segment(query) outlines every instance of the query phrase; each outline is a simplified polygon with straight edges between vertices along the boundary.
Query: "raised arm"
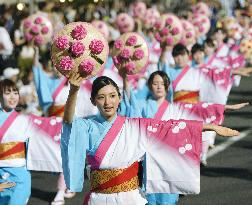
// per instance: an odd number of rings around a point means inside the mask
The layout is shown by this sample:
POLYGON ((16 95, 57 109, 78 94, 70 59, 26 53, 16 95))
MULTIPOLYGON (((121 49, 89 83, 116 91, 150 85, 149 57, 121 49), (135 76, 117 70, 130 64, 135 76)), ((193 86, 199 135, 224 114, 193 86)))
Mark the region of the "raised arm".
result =
POLYGON ((82 78, 79 73, 72 72, 71 74, 70 72, 69 78, 70 88, 68 96, 65 107, 64 112, 64 114, 63 121, 67 123, 72 123, 75 110, 77 97, 78 92, 81 84, 83 80, 83 76, 82 78))

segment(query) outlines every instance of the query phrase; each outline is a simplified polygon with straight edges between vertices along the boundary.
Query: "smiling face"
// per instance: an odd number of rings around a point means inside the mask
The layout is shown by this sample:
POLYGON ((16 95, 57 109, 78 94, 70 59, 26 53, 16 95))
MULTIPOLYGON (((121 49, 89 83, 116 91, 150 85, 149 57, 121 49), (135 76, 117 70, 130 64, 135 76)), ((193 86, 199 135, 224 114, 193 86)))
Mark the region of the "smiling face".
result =
POLYGON ((157 99, 163 98, 166 97, 166 91, 164 82, 163 78, 159 75, 155 75, 152 82, 151 86, 151 90, 153 93, 154 98, 157 99))
POLYGON ((120 102, 120 98, 116 89, 113 85, 109 84, 101 88, 98 92, 93 101, 93 104, 96 105, 100 112, 103 117, 109 121, 111 121, 115 115, 117 111, 120 102))
POLYGON ((8 88, 5 88, 1 97, 1 104, 2 108, 6 111, 11 111, 9 110, 15 109, 19 102, 19 92, 17 90, 10 87, 11 88, 6 87, 8 88))

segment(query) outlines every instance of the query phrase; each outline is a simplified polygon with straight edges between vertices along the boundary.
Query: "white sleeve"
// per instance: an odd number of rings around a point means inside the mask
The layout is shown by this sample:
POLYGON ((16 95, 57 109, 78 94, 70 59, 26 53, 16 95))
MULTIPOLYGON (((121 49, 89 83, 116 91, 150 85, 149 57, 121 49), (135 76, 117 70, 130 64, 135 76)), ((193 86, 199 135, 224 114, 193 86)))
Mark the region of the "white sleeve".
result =
POLYGON ((0 50, 0 54, 5 55, 11 55, 13 50, 13 46, 12 42, 10 38, 10 36, 6 29, 2 27, 1 29, 0 27, 0 43, 3 44, 4 48, 3 50, 0 50))

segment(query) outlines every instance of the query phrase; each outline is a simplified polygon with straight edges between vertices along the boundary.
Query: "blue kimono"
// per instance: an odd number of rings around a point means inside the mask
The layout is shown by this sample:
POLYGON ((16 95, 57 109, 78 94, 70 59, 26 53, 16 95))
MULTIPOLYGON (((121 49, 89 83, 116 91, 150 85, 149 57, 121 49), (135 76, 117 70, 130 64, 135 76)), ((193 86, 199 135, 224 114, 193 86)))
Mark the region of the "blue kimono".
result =
MULTIPOLYGON (((17 184, 14 187, 5 189, 3 192, 0 192, 0 204, 3 205, 24 205, 27 203, 31 193, 31 177, 30 173, 26 168, 26 166, 10 167, 5 167, 1 166, 0 169, 0 183, 7 182, 14 182, 17 184)), ((1 108, 0 113, 0 125, 2 126, 3 124, 12 112, 4 112, 1 108)), ((3 164, 6 160, 2 160, 3 164)), ((21 139, 17 139, 18 142, 21 139)))
POLYGON ((52 96, 54 92, 60 84, 61 83, 63 79, 57 78, 51 78, 39 67, 33 67, 34 80, 37 93, 38 94, 39 104, 43 110, 44 113, 46 113, 49 107, 53 104, 54 100, 53 100, 52 96))

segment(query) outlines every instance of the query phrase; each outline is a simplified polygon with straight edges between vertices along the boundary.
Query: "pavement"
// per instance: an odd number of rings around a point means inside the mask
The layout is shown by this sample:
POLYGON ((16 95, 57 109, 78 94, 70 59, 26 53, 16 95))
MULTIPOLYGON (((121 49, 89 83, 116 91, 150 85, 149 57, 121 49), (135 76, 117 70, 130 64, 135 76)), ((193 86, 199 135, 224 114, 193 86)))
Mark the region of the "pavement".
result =
MULTIPOLYGON (((178 205, 235 205, 239 204, 244 205, 252 205, 252 120, 252 106, 249 106, 239 111, 230 111, 226 113, 225 118, 224 125, 240 131, 242 136, 238 139, 234 139, 219 137, 216 140, 216 147, 210 152, 214 152, 208 160, 208 166, 201 169, 201 191, 199 195, 193 195, 180 197, 178 205)), ((31 205, 48 205, 53 199, 57 190, 57 174, 37 172, 32 172, 32 194, 28 204, 31 205)), ((229 104, 245 102, 249 102, 252 103, 252 77, 248 78, 242 78, 241 85, 237 88, 233 88, 229 97, 229 104)), ((82 205, 85 192, 84 192, 78 194, 72 199, 66 199, 66 205, 82 205)), ((84 190, 88 190, 87 181, 84 186, 84 190)))

